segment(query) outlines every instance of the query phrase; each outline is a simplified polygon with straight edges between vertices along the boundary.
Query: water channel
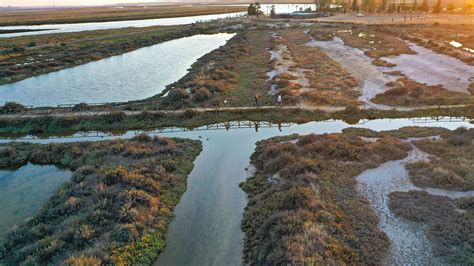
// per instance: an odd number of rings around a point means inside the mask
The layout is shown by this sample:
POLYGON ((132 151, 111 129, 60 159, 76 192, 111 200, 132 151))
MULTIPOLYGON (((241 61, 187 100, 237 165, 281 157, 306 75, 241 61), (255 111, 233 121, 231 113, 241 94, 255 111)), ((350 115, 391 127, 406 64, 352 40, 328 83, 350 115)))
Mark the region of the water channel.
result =
POLYGON ((225 44, 235 34, 220 33, 209 35, 198 35, 177 39, 146 47, 124 54, 35 77, 14 83, 0 86, 0 105, 11 101, 34 106, 55 106, 59 104, 94 103, 117 102, 135 100, 147 98, 162 92, 166 85, 173 83, 186 74, 193 63, 204 55, 225 44))
POLYGON ((35 31, 30 31, 14 33, 0 34, 0 38, 26 36, 58 33, 66 33, 86 31, 97 30, 117 29, 121 28, 134 27, 139 28, 153 26, 165 26, 190 24, 198 22, 203 22, 220 19, 243 16, 244 12, 237 12, 235 13, 229 13, 208 15, 190 16, 170 18, 147 19, 143 20, 132 20, 120 21, 98 22, 80 23, 60 24, 25 25, 13 26, 4 26, 0 27, 0 30, 37 30, 35 31))
MULTIPOLYGON (((474 125, 463 119, 445 118, 439 121, 427 119, 383 119, 367 121, 353 126, 339 120, 333 121, 312 122, 300 125, 292 124, 283 124, 279 126, 274 124, 247 122, 234 122, 225 125, 219 124, 211 125, 192 130, 173 128, 162 129, 155 131, 131 131, 118 135, 112 135, 103 133, 76 134, 70 137, 39 139, 29 137, 18 140, 42 143, 103 140, 117 138, 130 138, 136 134, 146 132, 152 135, 156 134, 168 137, 177 137, 203 140, 203 151, 196 159, 195 166, 188 179, 188 187, 180 202, 175 209, 176 218, 172 221, 167 236, 167 248, 159 257, 157 264, 166 265, 239 265, 241 261, 244 235, 240 228, 240 224, 246 201, 245 193, 239 188, 239 184, 247 178, 245 169, 249 164, 250 156, 253 152, 257 141, 275 136, 294 134, 318 134, 339 132, 343 129, 351 126, 373 129, 378 131, 396 129, 406 126, 432 126, 453 129, 463 126, 468 127, 474 127, 474 125)), ((4 139, 0 142, 9 142, 9 139, 4 139)))

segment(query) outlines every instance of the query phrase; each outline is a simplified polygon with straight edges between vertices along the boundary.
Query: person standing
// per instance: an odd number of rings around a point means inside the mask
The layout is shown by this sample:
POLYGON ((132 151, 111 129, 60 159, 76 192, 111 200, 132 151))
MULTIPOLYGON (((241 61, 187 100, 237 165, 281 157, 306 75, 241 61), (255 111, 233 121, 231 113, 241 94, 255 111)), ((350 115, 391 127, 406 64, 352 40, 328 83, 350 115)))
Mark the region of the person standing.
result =
POLYGON ((281 107, 282 105, 282 96, 280 95, 278 95, 277 100, 277 105, 281 107))
POLYGON ((253 103, 254 107, 259 107, 259 102, 258 104, 259 99, 258 98, 258 94, 256 94, 254 98, 254 105, 253 103))

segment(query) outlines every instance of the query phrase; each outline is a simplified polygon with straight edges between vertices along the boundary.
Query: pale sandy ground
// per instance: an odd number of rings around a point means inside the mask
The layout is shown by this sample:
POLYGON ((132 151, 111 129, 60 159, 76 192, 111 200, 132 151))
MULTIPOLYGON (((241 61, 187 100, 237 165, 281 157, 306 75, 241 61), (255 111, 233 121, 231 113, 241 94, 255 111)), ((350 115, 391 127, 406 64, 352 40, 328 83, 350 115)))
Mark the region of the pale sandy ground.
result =
POLYGON ((474 14, 458 15, 444 15, 425 14, 417 15, 415 14, 411 15, 411 21, 410 18, 410 13, 404 14, 376 15, 367 15, 363 17, 358 17, 354 14, 339 14, 331 17, 314 19, 318 21, 333 22, 346 22, 350 23, 371 24, 380 24, 403 23, 435 23, 435 22, 443 24, 459 24, 474 25, 474 14))

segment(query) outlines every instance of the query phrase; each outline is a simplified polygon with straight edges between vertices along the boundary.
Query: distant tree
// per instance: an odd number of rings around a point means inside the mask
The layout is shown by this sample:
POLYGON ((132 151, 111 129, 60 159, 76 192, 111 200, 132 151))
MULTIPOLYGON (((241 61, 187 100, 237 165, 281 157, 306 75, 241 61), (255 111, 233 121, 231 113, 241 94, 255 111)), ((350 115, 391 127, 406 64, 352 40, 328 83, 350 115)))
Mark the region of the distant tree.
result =
POLYGON ((388 0, 381 0, 381 5, 380 3, 379 10, 377 11, 384 13, 386 12, 387 8, 388 0))
POLYGON ((392 2, 389 6, 387 10, 387 13, 394 13, 396 10, 396 6, 394 2, 392 2))
POLYGON ((455 10, 456 8, 454 4, 452 3, 450 3, 447 7, 447 11, 450 12, 456 11, 455 10))
POLYGON ((441 13, 442 9, 441 4, 441 0, 437 0, 436 4, 433 7, 433 13, 437 14, 441 13))
POLYGON ((463 11, 467 12, 473 9, 474 5, 470 4, 466 4, 468 5, 464 5, 463 10, 463 11))
POLYGON ((273 17, 276 13, 275 9, 275 5, 272 5, 270 11, 270 15, 273 17))
POLYGON ((250 3, 250 5, 248 7, 248 15, 250 16, 254 16, 256 13, 255 5, 254 3, 250 3))
POLYGON ((255 2, 257 3, 251 3, 248 8, 248 15, 251 16, 258 16, 264 13, 261 10, 261 6, 259 2, 255 2))
POLYGON ((356 11, 358 8, 358 0, 352 0, 352 11, 356 11))
POLYGON ((418 9, 419 11, 428 12, 430 8, 428 4, 428 0, 423 0, 422 4, 418 7, 418 9))
POLYGON ((322 12, 329 11, 330 3, 330 1, 328 0, 315 0, 316 10, 322 12))
POLYGON ((261 9, 261 4, 258 2, 256 2, 255 4, 256 14, 257 18, 258 16, 263 14, 263 11, 261 9))
POLYGON ((412 8, 412 10, 414 13, 417 9, 418 3, 417 5, 417 0, 414 0, 412 8))

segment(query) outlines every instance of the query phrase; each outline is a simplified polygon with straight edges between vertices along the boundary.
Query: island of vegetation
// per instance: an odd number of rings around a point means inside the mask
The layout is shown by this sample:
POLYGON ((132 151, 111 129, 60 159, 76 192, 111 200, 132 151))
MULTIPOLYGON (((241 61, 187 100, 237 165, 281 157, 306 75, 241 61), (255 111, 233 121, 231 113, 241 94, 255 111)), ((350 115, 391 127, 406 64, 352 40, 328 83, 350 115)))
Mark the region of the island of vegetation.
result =
POLYGON ((199 141, 183 139, 174 139, 139 135, 130 140, 113 140, 109 141, 38 145, 39 144, 14 143, 3 146, 0 152, 0 169, 18 167, 29 163, 55 166, 68 169, 74 172, 71 181, 62 185, 46 205, 36 214, 17 227, 12 229, 0 249, 0 265, 32 264, 99 265, 108 264, 131 265, 152 264, 165 246, 165 237, 167 228, 173 217, 173 210, 186 188, 186 179, 193 167, 194 160, 201 150, 201 145, 199 141))
POLYGON ((378 225, 379 219, 368 202, 356 189, 356 177, 366 170, 376 168, 387 162, 405 159, 414 148, 428 153, 428 161, 411 160, 405 164, 411 180, 418 190, 390 193, 389 207, 394 214, 421 225, 433 247, 433 254, 443 262, 469 264, 473 258, 471 239, 474 234, 472 218, 473 186, 474 145, 473 141, 474 131, 462 128, 452 131, 442 128, 428 128, 409 127, 398 130, 377 132, 367 129, 349 128, 337 134, 276 137, 259 142, 250 160, 256 172, 241 185, 249 197, 241 228, 245 234, 244 261, 250 264, 278 263, 297 264, 337 264, 344 263, 381 264, 385 263, 391 241, 378 225), (464 191, 468 194, 456 194, 464 191))

